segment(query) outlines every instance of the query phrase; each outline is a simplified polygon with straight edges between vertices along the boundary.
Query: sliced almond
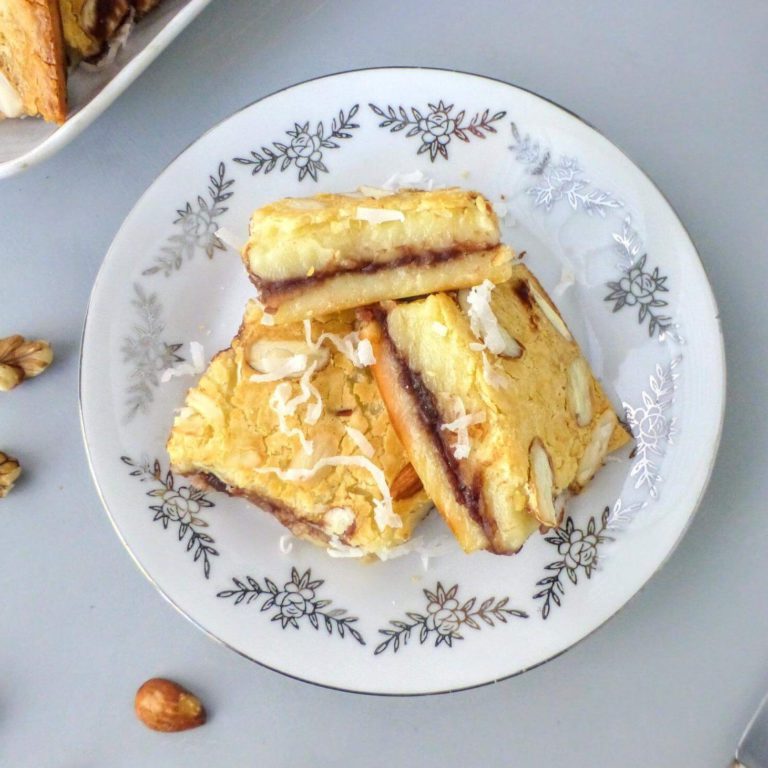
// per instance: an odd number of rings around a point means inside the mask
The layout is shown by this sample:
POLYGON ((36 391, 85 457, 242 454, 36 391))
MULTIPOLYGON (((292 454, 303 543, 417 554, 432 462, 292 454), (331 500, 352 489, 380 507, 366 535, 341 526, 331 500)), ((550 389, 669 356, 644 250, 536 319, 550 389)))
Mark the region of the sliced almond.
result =
POLYGON ((421 480, 412 465, 409 463, 404 466, 397 475, 391 484, 390 491, 393 500, 396 501, 413 496, 423 488, 421 480))
POLYGON ((187 398, 187 406, 198 413, 210 424, 221 424, 224 420, 224 414, 220 407, 210 396, 199 390, 193 389, 189 391, 187 398))
MULTIPOLYGON (((313 363, 317 363, 315 373, 321 370, 329 363, 330 353, 326 347, 314 347, 301 340, 273 340, 263 339, 251 344, 247 357, 249 365, 255 370, 263 374, 273 373, 281 369, 291 359, 302 355, 307 359, 305 368, 309 368, 313 363)), ((299 378, 305 370, 301 369, 288 374, 284 378, 299 378)))
POLYGON ((568 379, 567 394, 569 405, 579 426, 584 428, 592 421, 593 411, 591 389, 591 373, 586 360, 582 357, 578 357, 569 366, 567 374, 568 379))
POLYGON ((535 493, 535 504, 533 508, 534 515, 541 524, 550 527, 555 527, 558 523, 560 516, 554 504, 554 475, 550 457, 540 438, 534 438, 529 448, 530 482, 535 493))
POLYGON ((595 426, 589 443, 579 463, 574 483, 577 490, 583 488, 592 478, 602 464, 607 453, 612 434, 618 422, 615 413, 609 409, 601 414, 595 426))
POLYGON ((573 337, 559 313, 549 299, 542 295, 533 283, 529 282, 529 292, 543 313, 559 333, 569 342, 573 341, 573 337))

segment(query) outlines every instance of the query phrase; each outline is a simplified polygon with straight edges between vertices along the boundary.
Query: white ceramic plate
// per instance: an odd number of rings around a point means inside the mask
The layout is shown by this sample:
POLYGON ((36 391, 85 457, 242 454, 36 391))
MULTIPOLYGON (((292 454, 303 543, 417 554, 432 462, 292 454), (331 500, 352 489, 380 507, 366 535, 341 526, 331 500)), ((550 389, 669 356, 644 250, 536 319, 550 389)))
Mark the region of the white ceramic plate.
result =
POLYGON ((208 4, 211 0, 164 0, 161 4, 134 27, 125 45, 111 64, 93 72, 78 68, 70 75, 68 85, 70 112, 67 121, 61 126, 32 118, 0 120, 0 178, 11 176, 24 170, 56 153, 96 119, 149 65, 208 4))
MULTIPOLYGON (((294 86, 247 107, 208 132, 170 165, 138 202, 118 233, 95 283, 84 333, 81 378, 83 428, 93 474, 116 530, 143 571, 175 606, 209 634, 264 665, 305 680, 346 690, 411 695, 465 688, 517 674, 565 650, 612 616, 644 585, 675 547, 697 506, 713 465, 724 408, 724 362, 715 302, 693 245, 679 221, 653 183, 605 138, 562 108, 514 86, 466 74, 425 69, 378 69, 337 75, 294 86), (169 474, 164 445, 173 416, 193 378, 160 383, 158 373, 180 357, 189 358, 189 341, 203 343, 207 357, 229 344, 252 290, 238 256, 213 234, 221 225, 244 240, 250 211, 275 198, 380 185, 393 174, 415 172, 434 183, 474 187, 500 203, 506 241, 522 252, 555 298, 596 371, 636 435, 634 452, 611 460, 584 494, 574 500, 562 530, 532 537, 518 556, 463 555, 453 541, 425 569, 418 553, 375 565, 329 558, 324 551, 299 541, 285 554, 278 545, 284 530, 264 512, 222 494, 193 492, 184 478, 169 474)), ((446 533, 435 513, 421 532, 427 542, 446 533)))

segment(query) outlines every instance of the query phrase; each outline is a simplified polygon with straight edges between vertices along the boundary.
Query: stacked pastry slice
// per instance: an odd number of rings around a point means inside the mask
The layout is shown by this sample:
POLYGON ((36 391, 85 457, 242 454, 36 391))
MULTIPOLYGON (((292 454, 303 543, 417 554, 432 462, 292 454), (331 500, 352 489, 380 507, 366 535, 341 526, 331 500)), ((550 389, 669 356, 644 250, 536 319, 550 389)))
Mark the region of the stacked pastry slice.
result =
POLYGON ((125 39, 134 20, 149 11, 160 0, 1 0, 0 5, 0 117, 42 116, 45 120, 61 123, 67 118, 67 70, 83 60, 97 61, 111 46, 125 39))
POLYGON ((217 356, 175 420, 168 447, 174 469, 199 483, 249 498, 272 513, 295 533, 332 549, 384 556, 406 541, 432 501, 465 551, 516 552, 536 529, 559 525, 568 495, 582 490, 610 452, 629 439, 557 309, 534 277, 500 241, 498 222, 489 202, 479 194, 451 188, 440 191, 330 195, 280 201, 255 212, 243 258, 258 292, 231 347, 217 356))

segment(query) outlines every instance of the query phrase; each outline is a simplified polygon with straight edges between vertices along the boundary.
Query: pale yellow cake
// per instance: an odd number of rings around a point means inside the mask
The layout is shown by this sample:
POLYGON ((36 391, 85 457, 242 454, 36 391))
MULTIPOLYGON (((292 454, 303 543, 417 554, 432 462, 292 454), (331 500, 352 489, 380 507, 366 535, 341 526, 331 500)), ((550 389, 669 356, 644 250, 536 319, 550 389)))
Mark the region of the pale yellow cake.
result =
POLYGON ((538 527, 553 527, 561 521, 566 496, 582 489, 601 465, 606 454, 625 444, 629 439, 573 337, 543 288, 525 266, 517 264, 509 281, 495 287, 489 283, 458 295, 440 294, 409 302, 390 303, 360 313, 365 323, 360 335, 371 341, 375 357, 374 376, 405 449, 426 490, 465 550, 487 549, 499 553, 515 553, 538 527))
POLYGON ((231 348, 218 353, 197 385, 188 392, 185 405, 175 420, 167 446, 174 471, 193 477, 195 483, 246 497, 271 513, 296 535, 343 553, 346 547, 356 548, 356 553, 386 556, 390 549, 408 540, 414 528, 431 506, 394 430, 370 372, 372 368, 353 364, 366 350, 356 350, 353 312, 316 322, 272 327, 261 324, 262 311, 252 302, 231 348), (252 381, 254 375, 274 381, 252 381))
POLYGON ((393 193, 370 191, 356 195, 319 195, 309 198, 287 198, 258 209, 251 218, 249 239, 241 254, 250 276, 259 291, 259 301, 277 323, 290 322, 389 299, 408 297, 471 286, 488 279, 499 283, 509 278, 514 253, 499 242, 498 220, 488 200, 478 193, 453 188, 431 191, 406 190, 393 193))

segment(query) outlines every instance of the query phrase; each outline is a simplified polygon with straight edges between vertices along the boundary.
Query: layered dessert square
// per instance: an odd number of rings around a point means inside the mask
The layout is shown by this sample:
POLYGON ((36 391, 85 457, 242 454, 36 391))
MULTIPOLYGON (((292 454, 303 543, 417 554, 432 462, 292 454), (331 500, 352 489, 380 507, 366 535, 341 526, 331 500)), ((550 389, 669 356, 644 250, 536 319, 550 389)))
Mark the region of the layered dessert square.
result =
POLYGON ((630 439, 561 316, 533 274, 523 264, 515 264, 509 281, 497 286, 487 281, 467 291, 437 294, 409 302, 390 302, 358 311, 362 321, 361 337, 371 342, 375 361, 373 371, 381 394, 407 454, 427 492, 466 552, 484 549, 497 553, 515 553, 537 528, 558 526, 568 494, 577 493, 589 482, 607 455, 630 439))
POLYGON ((414 528, 432 506, 398 439, 372 377, 370 345, 358 342, 352 311, 317 321, 271 327, 261 324, 262 310, 252 301, 232 346, 216 355, 198 384, 188 392, 185 403, 174 422, 167 447, 174 471, 191 477, 196 485, 213 488, 248 499, 269 512, 296 535, 328 548, 331 554, 387 556, 391 549, 408 540, 414 528))
POLYGON ((426 192, 411 190, 389 193, 372 190, 356 195, 321 194, 314 197, 283 199, 257 210, 251 218, 249 239, 241 254, 261 304, 272 323, 293 322, 371 303, 467 287, 487 279, 499 283, 509 278, 514 255, 508 247, 500 244, 498 220, 489 201, 478 193, 453 188, 426 192))

